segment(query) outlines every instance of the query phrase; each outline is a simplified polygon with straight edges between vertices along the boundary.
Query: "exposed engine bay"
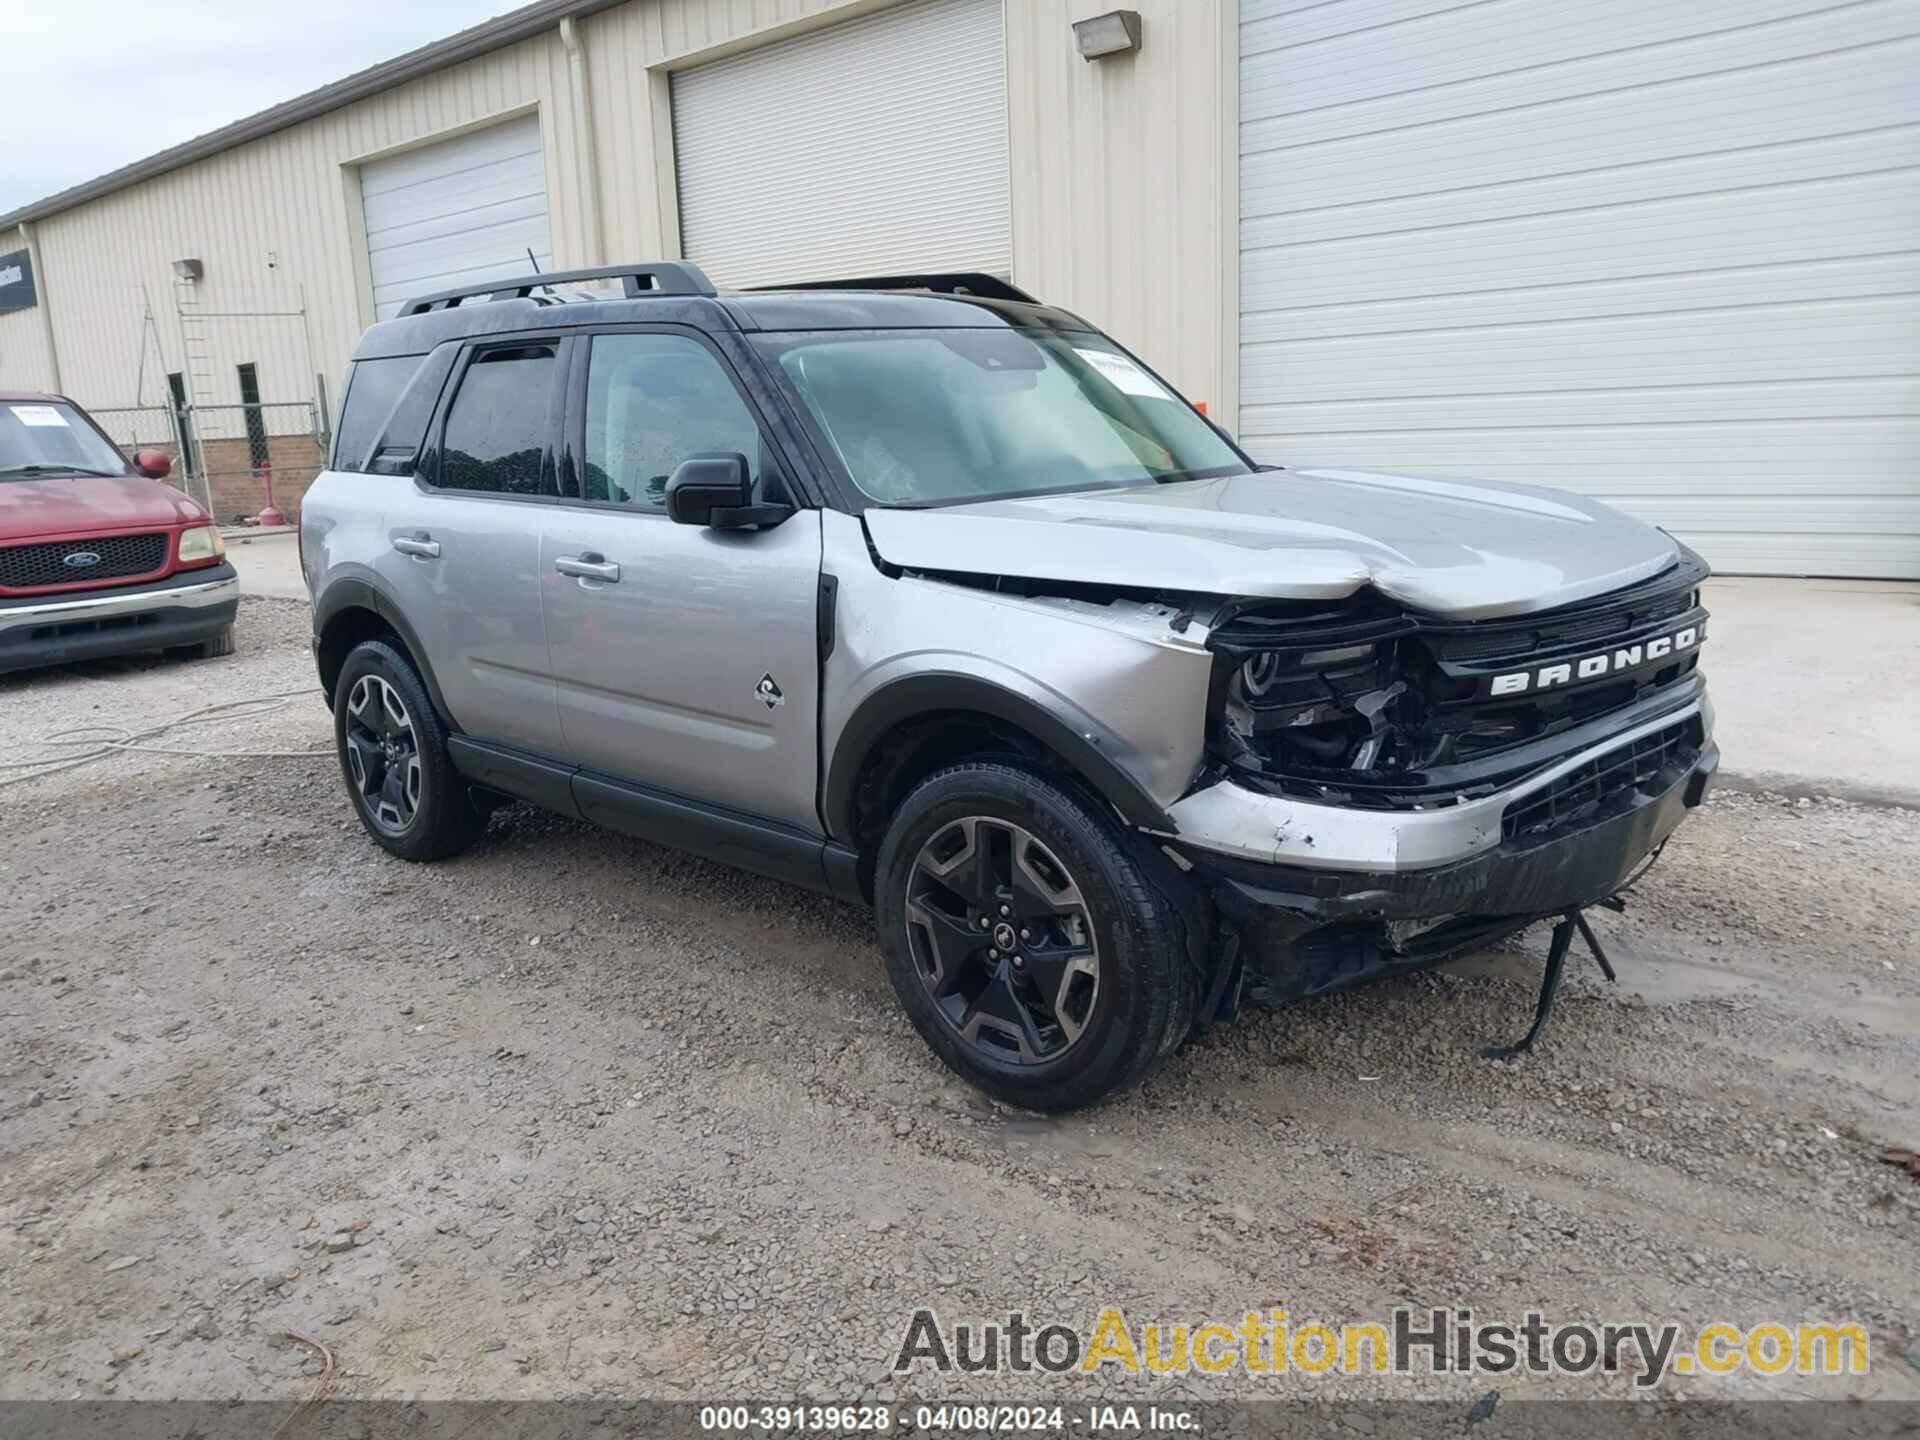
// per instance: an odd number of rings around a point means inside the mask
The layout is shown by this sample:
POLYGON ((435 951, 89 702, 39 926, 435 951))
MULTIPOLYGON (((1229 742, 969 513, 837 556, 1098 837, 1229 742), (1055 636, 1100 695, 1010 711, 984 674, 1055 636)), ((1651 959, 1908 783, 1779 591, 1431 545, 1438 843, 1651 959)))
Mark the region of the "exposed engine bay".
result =
POLYGON ((1595 725, 1606 727, 1625 712, 1663 703, 1693 679, 1707 618, 1698 597, 1705 566, 1691 555, 1667 574, 1600 601, 1508 620, 1461 622, 1421 615, 1373 598, 1335 606, 1279 602, 1228 605, 1212 617, 1208 643, 1217 655, 1208 728, 1210 759, 1245 785, 1327 803, 1369 807, 1422 807, 1477 798, 1586 741, 1595 725))

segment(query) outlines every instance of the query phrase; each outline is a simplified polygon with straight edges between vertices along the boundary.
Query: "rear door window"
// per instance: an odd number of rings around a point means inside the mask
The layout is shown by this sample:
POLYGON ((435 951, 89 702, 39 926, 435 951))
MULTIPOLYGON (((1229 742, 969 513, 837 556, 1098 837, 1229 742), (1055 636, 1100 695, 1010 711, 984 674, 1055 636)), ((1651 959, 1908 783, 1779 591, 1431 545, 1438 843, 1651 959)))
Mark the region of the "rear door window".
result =
POLYGON ((489 347, 476 352, 462 375, 446 416, 436 483, 444 489, 533 497, 553 493, 547 483, 551 414, 558 353, 557 341, 539 341, 489 347))

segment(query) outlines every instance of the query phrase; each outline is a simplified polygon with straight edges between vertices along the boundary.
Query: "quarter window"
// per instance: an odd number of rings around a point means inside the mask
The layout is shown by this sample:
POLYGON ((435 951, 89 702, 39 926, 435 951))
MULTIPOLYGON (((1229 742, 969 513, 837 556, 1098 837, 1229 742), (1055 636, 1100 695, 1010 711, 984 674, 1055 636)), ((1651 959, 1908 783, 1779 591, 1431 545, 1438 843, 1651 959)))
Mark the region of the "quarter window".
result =
POLYGON ((420 355, 358 361, 351 369, 336 445, 336 470, 362 471, 371 449, 402 391, 421 364, 420 355))
POLYGON ((721 363, 701 344, 684 336, 660 334, 619 334, 594 336, 590 355, 584 445, 583 499, 664 510, 666 483, 677 465, 696 453, 733 452, 745 455, 756 487, 761 478, 763 460, 758 424, 721 363))

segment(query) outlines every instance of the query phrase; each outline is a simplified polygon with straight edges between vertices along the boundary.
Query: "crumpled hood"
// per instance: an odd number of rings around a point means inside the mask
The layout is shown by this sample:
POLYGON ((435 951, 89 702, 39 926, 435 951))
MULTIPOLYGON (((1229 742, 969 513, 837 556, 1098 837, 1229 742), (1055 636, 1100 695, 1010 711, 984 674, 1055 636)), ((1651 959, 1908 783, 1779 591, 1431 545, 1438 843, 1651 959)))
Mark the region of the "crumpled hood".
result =
POLYGON ((1568 492, 1504 483, 1426 479, 1341 470, 1306 469, 967 504, 935 510, 866 510, 865 522, 879 556, 901 568, 1260 598, 1337 599, 1370 585, 1410 608, 1467 619, 1529 613, 1604 594, 1658 574, 1679 558, 1675 541, 1647 524, 1568 492))
POLYGON ((159 529, 206 518, 202 506, 177 489, 144 476, 121 476, 71 476, 16 480, 0 479, 0 541, 12 542, 39 536, 60 536, 148 527, 159 529))

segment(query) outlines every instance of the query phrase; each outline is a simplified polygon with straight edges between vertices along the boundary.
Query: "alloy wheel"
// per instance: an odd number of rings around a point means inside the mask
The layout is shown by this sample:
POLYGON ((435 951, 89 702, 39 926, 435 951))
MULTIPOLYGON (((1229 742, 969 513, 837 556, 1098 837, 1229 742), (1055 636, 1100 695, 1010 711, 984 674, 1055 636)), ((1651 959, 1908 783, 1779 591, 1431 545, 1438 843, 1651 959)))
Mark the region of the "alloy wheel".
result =
POLYGON ((398 836, 412 825, 422 799, 423 773, 414 723, 396 689, 379 674, 366 674, 355 682, 347 699, 346 756, 352 780, 366 813, 381 830, 398 836))
POLYGON ((967 1045, 1003 1063, 1030 1065, 1056 1060, 1080 1040, 1098 997, 1100 965, 1092 918, 1079 886, 1060 858, 1031 832, 1006 820, 976 815, 944 824, 921 848, 909 877, 906 905, 907 940, 915 971, 938 1012, 967 1045))

